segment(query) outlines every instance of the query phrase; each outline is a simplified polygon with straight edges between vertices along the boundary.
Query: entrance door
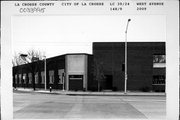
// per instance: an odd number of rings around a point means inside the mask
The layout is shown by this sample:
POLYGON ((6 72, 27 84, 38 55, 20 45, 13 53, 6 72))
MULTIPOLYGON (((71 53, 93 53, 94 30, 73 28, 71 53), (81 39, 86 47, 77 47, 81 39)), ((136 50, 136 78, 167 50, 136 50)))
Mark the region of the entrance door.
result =
POLYGON ((73 90, 77 91, 78 90, 83 90, 83 75, 69 75, 69 90, 73 90))
POLYGON ((112 75, 105 75, 106 79, 106 89, 112 89, 112 77, 113 79, 112 75))

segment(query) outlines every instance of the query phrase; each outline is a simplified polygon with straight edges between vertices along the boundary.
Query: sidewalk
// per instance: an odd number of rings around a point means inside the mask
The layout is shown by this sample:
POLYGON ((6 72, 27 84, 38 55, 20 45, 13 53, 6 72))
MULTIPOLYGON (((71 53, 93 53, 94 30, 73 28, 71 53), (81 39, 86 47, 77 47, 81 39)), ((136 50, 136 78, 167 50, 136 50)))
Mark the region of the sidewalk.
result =
POLYGON ((85 96, 165 96, 165 93, 161 92, 133 92, 135 91, 131 92, 127 92, 126 94, 122 91, 115 91, 117 92, 111 91, 106 91, 98 92, 84 91, 86 92, 80 91, 70 91, 54 90, 54 89, 50 92, 51 91, 47 90, 46 91, 42 89, 37 89, 34 91, 33 89, 25 88, 26 89, 22 88, 18 88, 15 90, 14 88, 13 91, 24 92, 38 93, 51 94, 67 95, 78 95, 82 96, 80 95, 85 96))

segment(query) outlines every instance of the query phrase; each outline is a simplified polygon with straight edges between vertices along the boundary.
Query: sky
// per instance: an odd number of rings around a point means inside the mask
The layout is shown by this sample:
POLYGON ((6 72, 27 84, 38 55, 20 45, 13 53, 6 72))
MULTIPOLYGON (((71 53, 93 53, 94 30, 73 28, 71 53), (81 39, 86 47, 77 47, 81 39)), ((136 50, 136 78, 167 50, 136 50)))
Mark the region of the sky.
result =
POLYGON ((33 49, 42 51, 46 56, 47 58, 63 54, 70 53, 87 53, 92 54, 92 42, 125 42, 125 31, 128 19, 132 19, 131 20, 128 27, 128 33, 127 42, 155 42, 166 41, 166 20, 165 16, 159 15, 139 15, 135 16, 131 15, 130 16, 116 15, 78 15, 62 15, 60 16, 16 16, 12 17, 12 54, 17 53, 22 53, 26 54, 29 49, 33 49))

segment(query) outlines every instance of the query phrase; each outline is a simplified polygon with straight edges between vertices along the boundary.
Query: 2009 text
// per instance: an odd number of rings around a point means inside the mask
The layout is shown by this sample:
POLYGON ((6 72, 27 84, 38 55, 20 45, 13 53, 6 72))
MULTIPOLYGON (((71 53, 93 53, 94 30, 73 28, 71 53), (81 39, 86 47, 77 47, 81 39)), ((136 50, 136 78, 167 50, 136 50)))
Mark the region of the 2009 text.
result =
POLYGON ((144 10, 145 12, 146 8, 147 7, 137 7, 137 10, 139 11, 142 10, 140 11, 144 10))

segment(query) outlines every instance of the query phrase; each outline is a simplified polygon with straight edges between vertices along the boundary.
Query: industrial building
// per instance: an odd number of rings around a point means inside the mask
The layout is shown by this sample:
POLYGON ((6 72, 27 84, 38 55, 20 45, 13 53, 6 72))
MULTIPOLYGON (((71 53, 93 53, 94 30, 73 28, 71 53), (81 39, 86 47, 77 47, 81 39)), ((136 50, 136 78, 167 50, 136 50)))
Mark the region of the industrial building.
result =
MULTIPOLYGON (((125 56, 125 42, 93 42, 93 54, 78 53, 70 54, 66 54, 46 59, 46 85, 47 89, 52 86, 52 89, 67 90, 75 90, 92 91, 103 90, 124 91, 125 70, 124 72, 125 56)), ((142 91, 146 92, 151 91, 165 91, 165 78, 166 74, 165 51, 165 42, 128 42, 127 45, 127 90, 132 91, 142 91)), ((31 63, 13 67, 13 87, 36 88, 44 88, 45 81, 44 62, 45 61, 41 60, 31 63)))

